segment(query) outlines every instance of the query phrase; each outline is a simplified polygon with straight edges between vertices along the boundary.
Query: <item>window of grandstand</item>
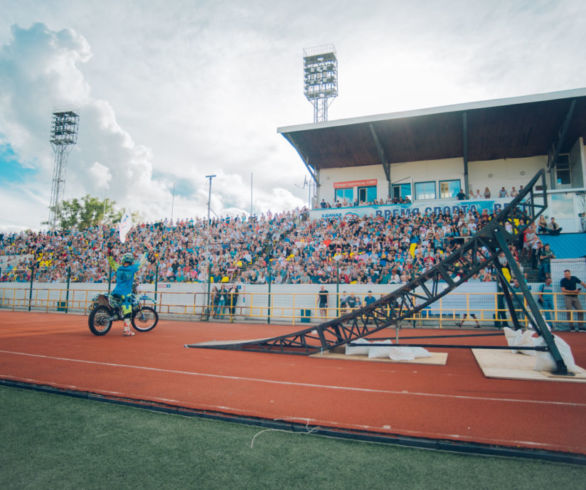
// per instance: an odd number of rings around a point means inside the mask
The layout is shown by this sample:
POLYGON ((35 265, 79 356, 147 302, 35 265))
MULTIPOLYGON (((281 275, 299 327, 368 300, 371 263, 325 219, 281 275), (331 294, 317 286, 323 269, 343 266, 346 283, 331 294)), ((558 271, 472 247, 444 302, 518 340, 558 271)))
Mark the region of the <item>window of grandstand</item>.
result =
POLYGON ((374 202, 377 198, 377 190, 376 186, 370 186, 366 187, 358 187, 358 198, 359 202, 374 202))
POLYGON ((440 181, 440 199, 447 199, 456 198, 461 188, 461 183, 459 179, 457 180, 446 180, 440 181))
POLYGON ((405 199, 412 200, 412 191, 410 183, 402 183, 400 184, 393 184, 392 189, 392 195, 393 199, 402 200, 407 200, 405 199))
POLYGON ((344 188, 340 189, 335 189, 335 200, 339 202, 343 202, 345 200, 349 202, 350 203, 352 203, 354 198, 354 193, 353 188, 344 188))
POLYGON ((436 199, 436 185, 435 181, 430 181, 426 182, 415 182, 415 199, 417 200, 432 199, 436 199))
POLYGON ((571 187, 571 171, 569 159, 569 155, 565 154, 566 155, 559 155, 558 160, 555 167, 556 171, 556 188, 571 187))

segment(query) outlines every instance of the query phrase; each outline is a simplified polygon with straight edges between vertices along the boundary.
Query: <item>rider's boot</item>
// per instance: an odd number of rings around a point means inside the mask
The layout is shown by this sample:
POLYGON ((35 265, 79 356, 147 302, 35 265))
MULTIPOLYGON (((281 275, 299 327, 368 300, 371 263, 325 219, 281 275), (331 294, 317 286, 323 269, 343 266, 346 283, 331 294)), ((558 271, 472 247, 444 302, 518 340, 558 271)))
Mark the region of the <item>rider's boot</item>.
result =
POLYGON ((123 335, 126 336, 134 336, 135 334, 130 328, 130 319, 126 318, 124 320, 124 325, 123 335))

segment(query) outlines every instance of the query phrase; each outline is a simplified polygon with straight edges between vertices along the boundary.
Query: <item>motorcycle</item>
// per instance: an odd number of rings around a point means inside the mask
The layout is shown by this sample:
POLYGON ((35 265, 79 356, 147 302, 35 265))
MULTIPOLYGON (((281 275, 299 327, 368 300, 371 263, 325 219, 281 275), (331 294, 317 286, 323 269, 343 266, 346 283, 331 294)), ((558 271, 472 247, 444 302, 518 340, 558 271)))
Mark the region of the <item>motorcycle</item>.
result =
MULTIPOLYGON (((108 333, 114 321, 123 321, 122 305, 119 296, 100 294, 93 298, 91 308, 88 319, 88 325, 91 332, 97 336, 102 336, 108 333)), ((131 321, 132 327, 139 332, 147 332, 155 328, 158 322, 159 317, 154 307, 155 301, 145 295, 138 297, 132 293, 130 300, 132 306, 131 321), (147 305, 147 302, 151 302, 153 306, 147 305)))

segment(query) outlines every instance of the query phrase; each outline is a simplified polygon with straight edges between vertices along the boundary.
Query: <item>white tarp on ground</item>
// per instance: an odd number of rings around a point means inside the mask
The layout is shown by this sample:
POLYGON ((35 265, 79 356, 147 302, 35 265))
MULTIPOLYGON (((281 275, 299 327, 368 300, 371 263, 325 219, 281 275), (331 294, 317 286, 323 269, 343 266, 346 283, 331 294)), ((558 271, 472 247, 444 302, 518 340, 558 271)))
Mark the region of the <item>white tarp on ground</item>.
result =
MULTIPOLYGON (((576 365, 570 346, 562 339, 558 336, 554 335, 554 341, 569 372, 576 374, 582 370, 576 365)), ((553 358, 549 352, 544 352, 538 351, 536 354, 536 358, 535 371, 547 371, 551 372, 555 370, 557 366, 553 358)), ((535 346, 546 346, 545 342, 541 336, 535 340, 535 346)))
MULTIPOLYGON (((503 331, 508 344, 511 347, 535 347, 535 343, 536 337, 533 337, 534 331, 532 330, 514 330, 504 326, 503 331)), ((511 349, 511 353, 518 353, 526 355, 535 356, 537 351, 523 350, 511 349)))
MULTIPOLYGON (((507 342, 510 347, 539 347, 546 346, 545 340, 540 336, 534 337, 534 331, 529 329, 525 331, 515 330, 505 327, 503 331, 505 335, 507 342)), ((535 370, 553 372, 557 366, 551 354, 546 351, 535 351, 510 349, 514 353, 518 353, 536 357, 535 370)), ((570 346, 562 339, 558 335, 553 335, 554 341, 569 372, 576 374, 581 371, 575 362, 570 346)))
POLYGON ((422 358, 431 357, 431 353, 422 347, 398 347, 392 349, 389 355, 389 359, 396 361, 408 361, 413 360, 417 358, 422 358))
POLYGON ((369 347, 368 344, 370 343, 367 339, 359 338, 351 343, 358 344, 364 344, 364 346, 351 346, 347 344, 345 346, 345 355, 368 355, 369 351, 369 347))

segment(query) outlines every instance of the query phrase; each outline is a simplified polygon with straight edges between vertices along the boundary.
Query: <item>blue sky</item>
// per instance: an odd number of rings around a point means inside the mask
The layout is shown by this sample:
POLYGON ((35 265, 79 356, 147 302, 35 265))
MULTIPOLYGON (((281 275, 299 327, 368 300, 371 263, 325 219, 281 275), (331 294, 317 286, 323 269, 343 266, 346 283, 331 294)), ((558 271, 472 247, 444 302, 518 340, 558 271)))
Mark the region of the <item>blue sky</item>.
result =
POLYGON ((0 144, 0 187, 4 187, 16 183, 22 183, 34 177, 34 174, 37 172, 35 168, 27 167, 21 165, 15 152, 9 144, 0 144))
POLYGON ((306 47, 334 44, 339 62, 339 95, 329 108, 329 120, 584 87, 586 76, 586 2, 579 0, 467 0, 417 1, 381 0, 347 1, 270 1, 106 0, 96 3, 59 0, 0 0, 0 182, 11 182, 0 194, 0 230, 38 229, 47 218, 54 155, 48 140, 51 115, 55 110, 75 110, 80 115, 79 140, 68 157, 65 199, 87 195, 110 199, 149 220, 176 217, 206 216, 208 189, 206 175, 215 174, 211 208, 218 214, 236 214, 250 210, 250 180, 254 176, 254 210, 258 211, 290 209, 307 203, 307 191, 302 186, 307 171, 293 148, 275 130, 279 127, 312 122, 312 107, 303 97, 302 52, 306 47), (10 209, 20 209, 18 218, 10 209))

